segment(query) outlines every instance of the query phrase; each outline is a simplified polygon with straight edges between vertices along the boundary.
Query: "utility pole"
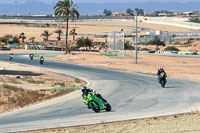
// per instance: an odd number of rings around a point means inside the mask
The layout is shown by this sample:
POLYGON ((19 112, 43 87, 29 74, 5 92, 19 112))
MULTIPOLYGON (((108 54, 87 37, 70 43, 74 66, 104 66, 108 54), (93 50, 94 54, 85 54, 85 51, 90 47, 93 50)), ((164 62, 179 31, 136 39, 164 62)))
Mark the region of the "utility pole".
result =
POLYGON ((137 48, 138 34, 138 8, 135 8, 136 14, 136 31, 135 44, 135 64, 137 64, 138 54, 137 48))
POLYGON ((15 3, 15 14, 17 17, 18 12, 17 14, 17 6, 19 2, 17 1, 13 2, 15 3))

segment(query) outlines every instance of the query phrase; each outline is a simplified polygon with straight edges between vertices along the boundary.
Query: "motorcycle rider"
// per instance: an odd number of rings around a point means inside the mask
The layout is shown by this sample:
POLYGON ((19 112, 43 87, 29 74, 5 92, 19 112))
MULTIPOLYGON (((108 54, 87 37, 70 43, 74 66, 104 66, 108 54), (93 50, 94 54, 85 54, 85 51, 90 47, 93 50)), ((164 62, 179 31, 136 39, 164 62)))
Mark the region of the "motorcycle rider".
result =
MULTIPOLYGON (((164 67, 160 67, 158 70, 157 74, 158 76, 158 80, 160 83, 160 77, 161 73, 164 73, 164 76, 167 77, 167 75, 164 69, 162 68, 164 67)), ((165 80, 166 80, 166 79, 165 78, 165 80)))
POLYGON ((33 52, 32 54, 31 52, 29 56, 31 60, 32 60, 34 56, 33 52))
POLYGON ((39 61, 40 59, 40 64, 43 64, 44 63, 44 59, 43 55, 40 55, 39 61))
POLYGON ((11 61, 13 57, 13 53, 12 52, 9 56, 9 57, 11 61))
POLYGON ((84 86, 80 89, 82 90, 82 94, 83 100, 85 96, 86 97, 87 96, 89 92, 93 92, 97 97, 103 100, 103 102, 108 102, 99 94, 96 94, 96 91, 94 90, 96 89, 90 89, 85 86, 84 86))

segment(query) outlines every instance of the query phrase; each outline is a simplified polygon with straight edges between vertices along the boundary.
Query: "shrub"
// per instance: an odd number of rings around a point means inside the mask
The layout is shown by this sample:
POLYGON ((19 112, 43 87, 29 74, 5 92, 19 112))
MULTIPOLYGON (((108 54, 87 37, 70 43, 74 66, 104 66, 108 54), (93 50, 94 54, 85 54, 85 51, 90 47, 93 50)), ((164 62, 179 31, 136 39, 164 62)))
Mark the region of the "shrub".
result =
POLYGON ((173 46, 169 46, 163 50, 167 51, 181 51, 179 49, 173 46))
POLYGON ((87 37, 87 38, 82 37, 80 38, 79 38, 76 40, 77 48, 85 47, 87 51, 88 46, 89 48, 90 50, 92 46, 93 47, 92 43, 93 45, 93 41, 87 37))
POLYGON ((193 52, 192 55, 198 55, 198 53, 197 52, 193 52))
POLYGON ((149 49, 147 48, 142 48, 141 51, 149 51, 149 49))
POLYGON ((130 41, 124 40, 124 49, 127 50, 134 50, 135 49, 134 46, 131 45, 130 41))
POLYGON ((162 41, 161 41, 159 37, 156 36, 155 39, 148 42, 147 43, 146 45, 152 45, 163 46, 167 45, 162 41))

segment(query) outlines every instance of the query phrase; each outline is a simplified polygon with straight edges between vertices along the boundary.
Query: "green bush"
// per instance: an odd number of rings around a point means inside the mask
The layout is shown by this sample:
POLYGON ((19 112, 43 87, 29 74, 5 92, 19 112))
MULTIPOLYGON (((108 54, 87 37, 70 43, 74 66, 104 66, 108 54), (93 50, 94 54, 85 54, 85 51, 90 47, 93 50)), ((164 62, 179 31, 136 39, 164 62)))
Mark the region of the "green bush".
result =
POLYGON ((124 49, 127 50, 134 50, 135 49, 133 45, 132 47, 132 44, 129 42, 131 41, 124 40, 124 49))
POLYGON ((155 39, 150 41, 145 44, 148 45, 152 45, 163 46, 167 45, 162 41, 161 41, 159 37, 156 36, 155 39))
POLYGON ((198 53, 197 52, 193 52, 192 55, 198 55, 198 53))
POLYGON ((169 46, 163 50, 167 51, 181 51, 179 49, 173 46, 169 46))
POLYGON ((93 47, 92 43, 93 45, 93 41, 87 37, 88 38, 80 37, 82 38, 78 38, 76 41, 77 45, 77 48, 84 47, 85 47, 87 51, 88 46, 90 51, 91 47, 93 47))
POLYGON ((141 51, 149 51, 149 49, 147 48, 142 48, 141 51))

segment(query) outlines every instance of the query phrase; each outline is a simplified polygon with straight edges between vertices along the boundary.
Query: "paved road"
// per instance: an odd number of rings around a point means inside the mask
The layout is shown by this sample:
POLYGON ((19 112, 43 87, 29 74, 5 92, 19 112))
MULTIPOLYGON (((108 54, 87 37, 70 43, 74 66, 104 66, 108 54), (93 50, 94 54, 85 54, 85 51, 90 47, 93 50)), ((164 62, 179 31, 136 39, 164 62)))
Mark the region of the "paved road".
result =
MULTIPOLYGON (((183 80, 169 79, 166 88, 161 88, 154 76, 125 72, 108 69, 104 69, 64 63, 52 61, 45 61, 45 65, 39 65, 38 60, 30 61, 27 57, 20 55, 15 55, 13 62, 21 63, 43 68, 56 72, 81 78, 87 80, 90 84, 89 86, 95 89, 104 96, 103 97, 109 101, 113 109, 112 112, 95 113, 91 110, 87 109, 85 105, 82 103, 81 92, 79 91, 73 93, 41 104, 32 106, 24 109, 1 115, 0 116, 0 132, 12 132, 30 130, 49 128, 62 127, 77 125, 82 125, 96 123, 108 122, 121 120, 142 118, 172 114, 185 112, 197 109, 200 105, 200 83, 191 81, 183 80)), ((8 60, 8 56, 0 53, 0 60, 8 60)))

